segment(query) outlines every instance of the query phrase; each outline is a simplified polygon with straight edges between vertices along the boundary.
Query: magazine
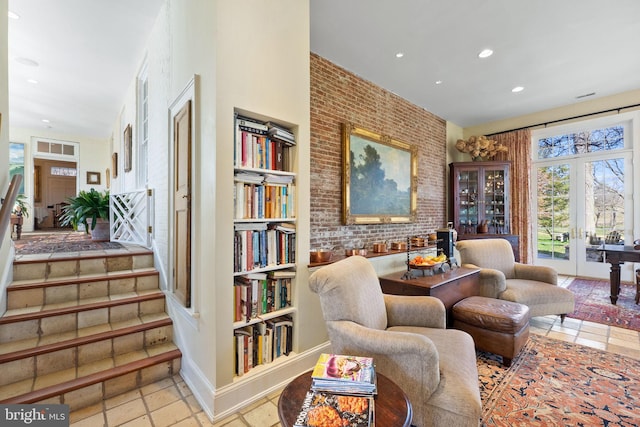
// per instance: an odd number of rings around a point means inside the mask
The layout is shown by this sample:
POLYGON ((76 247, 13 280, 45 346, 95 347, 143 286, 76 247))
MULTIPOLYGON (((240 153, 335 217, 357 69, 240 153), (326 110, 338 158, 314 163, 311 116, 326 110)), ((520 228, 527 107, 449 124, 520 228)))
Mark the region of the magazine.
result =
POLYGON ((336 393, 344 393, 360 395, 370 395, 376 393, 376 381, 375 370, 372 358, 368 357, 355 356, 331 354, 324 353, 320 355, 312 373, 312 390, 317 391, 326 391, 336 393))
POLYGON ((372 397, 360 396, 349 396, 333 394, 334 393, 309 391, 304 399, 301 410, 294 423, 294 427, 374 427, 374 400, 372 397))

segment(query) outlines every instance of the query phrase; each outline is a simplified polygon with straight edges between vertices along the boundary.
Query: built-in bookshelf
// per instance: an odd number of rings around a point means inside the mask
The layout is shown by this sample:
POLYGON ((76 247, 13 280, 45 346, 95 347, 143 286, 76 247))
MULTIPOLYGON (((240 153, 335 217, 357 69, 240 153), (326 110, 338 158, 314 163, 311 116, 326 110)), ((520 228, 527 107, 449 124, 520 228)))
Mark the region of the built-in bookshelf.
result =
POLYGON ((288 355, 293 350, 293 335, 295 308, 293 296, 295 291, 296 239, 296 174, 291 163, 292 153, 296 145, 296 138, 292 129, 275 121, 259 119, 250 115, 235 113, 234 118, 234 307, 233 335, 236 361, 234 374, 239 377, 288 355))

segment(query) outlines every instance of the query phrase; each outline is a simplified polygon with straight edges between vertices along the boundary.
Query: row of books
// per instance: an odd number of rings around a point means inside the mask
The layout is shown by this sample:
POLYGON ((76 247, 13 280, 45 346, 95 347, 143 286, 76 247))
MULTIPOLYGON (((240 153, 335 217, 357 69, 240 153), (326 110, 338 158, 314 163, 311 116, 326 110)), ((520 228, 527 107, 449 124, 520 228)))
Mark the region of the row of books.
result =
POLYGON ((288 270, 280 270, 267 273, 256 273, 240 276, 236 276, 234 282, 234 300, 235 308, 234 321, 249 321, 262 315, 268 313, 291 306, 292 288, 292 278, 295 277, 295 272, 288 270))
POLYGON ((296 144, 294 134, 288 129, 274 123, 261 121, 251 118, 236 115, 235 124, 235 147, 234 151, 236 167, 268 169, 273 170, 289 170, 289 152, 288 147, 296 144))
POLYGON ((346 425, 353 427, 371 427, 375 425, 375 403, 374 396, 377 391, 375 369, 372 358, 366 357, 331 354, 322 353, 319 358, 312 373, 312 385, 304 400, 300 411, 294 423, 294 427, 305 427, 325 425, 346 425), (329 424, 330 419, 333 423, 329 424))
POLYGON ((235 209, 235 218, 239 219, 286 218, 295 218, 295 184, 292 183, 284 185, 278 184, 266 184, 262 185, 237 181, 235 185, 234 199, 235 209))
POLYGON ((269 363, 284 355, 288 355, 292 350, 293 324, 291 316, 282 316, 238 329, 234 330, 234 339, 236 359, 236 375, 241 376, 256 366, 269 363))
POLYGON ((288 223, 236 223, 234 238, 234 272, 247 272, 252 270, 286 264, 295 263, 296 243, 295 225, 288 223))

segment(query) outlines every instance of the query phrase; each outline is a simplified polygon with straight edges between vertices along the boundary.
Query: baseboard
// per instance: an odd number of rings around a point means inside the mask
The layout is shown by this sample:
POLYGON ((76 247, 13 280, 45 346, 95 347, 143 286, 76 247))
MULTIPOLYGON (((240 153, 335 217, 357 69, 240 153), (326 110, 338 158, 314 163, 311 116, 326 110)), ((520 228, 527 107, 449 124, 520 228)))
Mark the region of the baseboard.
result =
POLYGON ((262 369, 256 367, 256 372, 251 372, 233 382, 214 391, 214 417, 212 421, 216 422, 236 412, 240 409, 282 388, 297 376, 313 367, 321 353, 330 351, 330 343, 326 342, 305 352, 298 354, 292 354, 281 360, 276 361, 262 369))

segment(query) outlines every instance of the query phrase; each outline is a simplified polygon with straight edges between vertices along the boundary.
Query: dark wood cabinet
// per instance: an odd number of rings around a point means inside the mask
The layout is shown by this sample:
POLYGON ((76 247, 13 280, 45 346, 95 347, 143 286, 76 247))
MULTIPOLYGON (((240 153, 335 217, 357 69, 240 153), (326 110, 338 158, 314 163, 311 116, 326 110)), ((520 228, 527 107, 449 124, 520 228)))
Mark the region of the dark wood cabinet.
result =
POLYGON ((470 234, 510 234, 510 202, 509 198, 510 184, 509 180, 510 162, 502 161, 486 161, 484 162, 458 162, 450 164, 450 217, 459 235, 470 234))

